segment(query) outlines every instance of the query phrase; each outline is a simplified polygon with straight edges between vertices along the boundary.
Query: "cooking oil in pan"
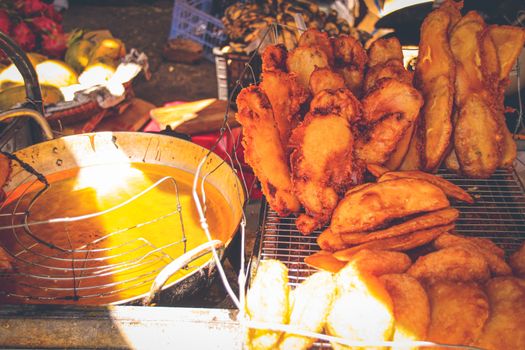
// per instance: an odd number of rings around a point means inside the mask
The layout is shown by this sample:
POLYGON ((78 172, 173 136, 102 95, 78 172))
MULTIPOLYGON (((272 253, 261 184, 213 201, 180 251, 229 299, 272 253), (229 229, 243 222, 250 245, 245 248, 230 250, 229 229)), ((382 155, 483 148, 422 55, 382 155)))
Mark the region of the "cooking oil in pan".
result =
MULTIPOLYGON (((9 295, 8 302, 26 302, 104 304, 116 302, 136 297, 148 291, 155 276, 168 263, 188 250, 206 242, 206 236, 200 226, 197 211, 191 195, 193 175, 175 168, 153 164, 132 163, 93 166, 56 173, 46 177, 51 185, 47 191, 40 195, 30 209, 29 223, 56 218, 77 217, 94 213, 104 213, 95 217, 63 223, 52 223, 40 225, 30 225, 31 231, 27 232, 22 228, 3 232, 0 236, 1 245, 17 256, 14 265, 17 272, 3 278, 0 284, 9 295), (166 180, 124 205, 111 210, 142 192, 164 177, 171 177, 177 182, 166 180)), ((206 183, 206 215, 213 238, 228 242, 235 230, 232 212, 227 202, 217 189, 206 183)), ((9 198, 9 202, 3 209, 2 213, 17 213, 27 209, 37 189, 20 186, 9 198)), ((211 258, 209 254, 194 262, 171 278, 168 284, 194 271, 211 258)), ((22 216, 16 215, 3 224, 22 222, 22 216)))

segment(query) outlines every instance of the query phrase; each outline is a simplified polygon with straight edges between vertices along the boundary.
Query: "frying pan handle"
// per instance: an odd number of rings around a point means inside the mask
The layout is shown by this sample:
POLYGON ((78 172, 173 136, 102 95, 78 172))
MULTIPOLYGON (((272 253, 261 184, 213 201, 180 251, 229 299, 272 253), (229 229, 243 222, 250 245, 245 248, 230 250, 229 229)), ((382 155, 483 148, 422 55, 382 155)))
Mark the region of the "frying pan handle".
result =
POLYGON ((143 300, 143 305, 145 306, 150 305, 165 284, 172 276, 191 262, 212 251, 212 248, 218 249, 223 246, 223 242, 219 240, 211 240, 185 253, 165 266, 157 276, 154 281, 147 296, 143 300))
POLYGON ((44 116, 44 112, 42 95, 36 72, 33 66, 25 53, 11 38, 1 31, 0 32, 0 50, 4 52, 17 68, 21 74, 24 80, 27 100, 25 107, 34 110, 44 116))

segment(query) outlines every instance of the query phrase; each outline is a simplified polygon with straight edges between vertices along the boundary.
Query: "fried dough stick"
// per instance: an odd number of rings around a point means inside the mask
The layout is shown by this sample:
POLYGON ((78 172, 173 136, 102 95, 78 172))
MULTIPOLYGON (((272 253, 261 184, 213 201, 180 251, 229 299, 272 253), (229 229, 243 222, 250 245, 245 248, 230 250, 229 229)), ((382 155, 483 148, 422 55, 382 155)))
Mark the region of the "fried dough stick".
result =
POLYGON ((416 121, 418 117, 420 109, 423 104, 423 99, 417 90, 410 85, 393 79, 385 79, 376 84, 375 88, 362 101, 364 112, 363 124, 365 125, 366 131, 360 135, 356 143, 356 156, 367 163, 383 164, 387 161, 401 139, 407 131, 416 121))
POLYGON ((424 20, 420 30, 419 57, 416 64, 415 84, 423 94, 425 104, 422 110, 420 139, 422 154, 422 170, 434 171, 438 168, 445 156, 448 149, 452 133, 452 124, 451 117, 453 105, 455 70, 455 64, 448 40, 448 32, 460 15, 459 10, 452 5, 446 3, 439 8, 431 12, 424 20))
POLYGON ((279 132, 273 114, 270 103, 261 88, 254 86, 242 89, 237 98, 238 111, 236 118, 243 127, 243 139, 246 160, 253 169, 255 174, 261 183, 263 191, 271 207, 281 216, 286 216, 299 210, 300 204, 294 194, 288 165, 280 139, 279 132))
POLYGON ((299 112, 303 103, 307 100, 309 96, 308 92, 298 81, 297 76, 293 73, 287 73, 279 71, 267 72, 262 74, 262 81, 259 86, 264 92, 268 98, 272 107, 274 118, 278 127, 282 146, 286 150, 291 131, 299 122, 300 117, 299 112))

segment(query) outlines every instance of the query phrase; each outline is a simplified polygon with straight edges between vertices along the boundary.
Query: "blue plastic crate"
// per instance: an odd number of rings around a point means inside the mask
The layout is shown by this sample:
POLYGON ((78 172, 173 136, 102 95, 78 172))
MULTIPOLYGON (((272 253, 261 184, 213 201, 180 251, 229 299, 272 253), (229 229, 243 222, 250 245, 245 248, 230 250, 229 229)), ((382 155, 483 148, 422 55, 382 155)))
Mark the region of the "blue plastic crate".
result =
POLYGON ((173 11, 172 25, 169 38, 171 39, 179 37, 189 39, 199 43, 204 47, 204 55, 209 61, 214 61, 214 56, 212 51, 214 47, 221 46, 227 38, 224 32, 224 26, 221 20, 207 14, 211 10, 212 0, 205 1, 193 0, 188 1, 182 0, 175 0, 173 11))

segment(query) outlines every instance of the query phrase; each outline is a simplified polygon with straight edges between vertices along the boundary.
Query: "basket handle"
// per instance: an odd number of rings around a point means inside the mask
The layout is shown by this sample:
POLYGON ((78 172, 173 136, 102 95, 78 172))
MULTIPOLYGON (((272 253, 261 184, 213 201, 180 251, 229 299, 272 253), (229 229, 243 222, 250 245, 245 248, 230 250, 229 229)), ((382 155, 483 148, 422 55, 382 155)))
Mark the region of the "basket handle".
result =
POLYGON ((0 50, 3 51, 17 68, 21 74, 24 80, 27 100, 25 107, 32 109, 44 116, 44 111, 42 95, 36 72, 34 68, 26 54, 11 38, 1 31, 0 32, 0 50))
POLYGON ((191 262, 199 258, 212 251, 213 248, 217 249, 223 246, 223 242, 219 240, 211 240, 187 252, 166 265, 156 277, 148 293, 143 299, 142 304, 146 306, 150 305, 167 281, 171 277, 191 262))

